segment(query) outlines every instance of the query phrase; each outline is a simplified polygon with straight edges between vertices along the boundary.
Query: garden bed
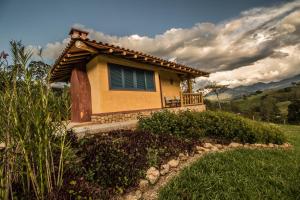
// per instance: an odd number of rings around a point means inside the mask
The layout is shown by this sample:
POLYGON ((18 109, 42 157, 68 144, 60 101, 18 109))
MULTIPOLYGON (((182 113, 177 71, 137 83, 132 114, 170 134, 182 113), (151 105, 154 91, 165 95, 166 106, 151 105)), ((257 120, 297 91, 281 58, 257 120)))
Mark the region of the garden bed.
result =
MULTIPOLYGON (((255 147, 266 146, 266 147, 283 144, 286 140, 281 130, 275 125, 260 123, 227 113, 215 112, 209 112, 201 113, 186 111, 178 114, 167 112, 158 112, 147 118, 140 119, 137 130, 118 130, 82 138, 77 138, 74 133, 69 133, 66 138, 67 143, 64 152, 63 162, 64 168, 63 183, 61 187, 54 187, 52 191, 48 193, 47 199, 111 199, 117 197, 122 197, 140 190, 141 183, 146 183, 152 185, 156 183, 164 173, 168 167, 176 171, 172 165, 180 165, 185 162, 180 158, 189 159, 195 154, 199 155, 200 153, 213 152, 232 146, 255 147), (207 142, 218 144, 212 147, 206 146, 207 142)), ((25 196, 29 199, 34 199, 33 192, 24 191, 20 181, 14 178, 13 187, 16 199, 20 199, 25 196)), ((59 163, 61 152, 57 147, 60 143, 55 142, 62 140, 57 136, 52 143, 55 150, 53 150, 54 170, 58 170, 59 163)))
POLYGON ((138 187, 139 179, 144 178, 147 169, 152 166, 156 167, 173 158, 177 158, 179 153, 184 152, 188 154, 193 154, 195 150, 195 146, 201 143, 197 140, 187 139, 183 139, 167 134, 159 135, 141 131, 118 130, 110 132, 105 134, 97 135, 77 140, 73 134, 71 139, 73 148, 76 151, 70 167, 65 176, 65 183, 63 188, 58 192, 60 197, 64 199, 88 198, 108 199, 117 194, 123 193, 127 190, 128 192, 131 188, 138 187))

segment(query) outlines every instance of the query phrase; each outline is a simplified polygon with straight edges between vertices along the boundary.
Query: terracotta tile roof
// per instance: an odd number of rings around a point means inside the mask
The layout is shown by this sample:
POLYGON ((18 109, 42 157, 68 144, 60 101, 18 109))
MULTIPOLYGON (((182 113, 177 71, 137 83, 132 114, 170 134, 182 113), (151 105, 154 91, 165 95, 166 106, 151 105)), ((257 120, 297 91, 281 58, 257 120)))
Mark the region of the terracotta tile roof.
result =
POLYGON ((192 77, 207 76, 210 74, 207 72, 201 71, 190 67, 166 60, 140 52, 123 48, 117 46, 88 39, 86 37, 88 33, 77 29, 72 29, 70 32, 71 34, 76 33, 75 35, 71 35, 71 40, 62 53, 58 58, 53 66, 51 70, 50 79, 51 82, 68 81, 70 77, 73 66, 77 64, 89 62, 93 57, 100 54, 103 55, 110 55, 138 62, 157 66, 165 69, 174 71, 192 77))

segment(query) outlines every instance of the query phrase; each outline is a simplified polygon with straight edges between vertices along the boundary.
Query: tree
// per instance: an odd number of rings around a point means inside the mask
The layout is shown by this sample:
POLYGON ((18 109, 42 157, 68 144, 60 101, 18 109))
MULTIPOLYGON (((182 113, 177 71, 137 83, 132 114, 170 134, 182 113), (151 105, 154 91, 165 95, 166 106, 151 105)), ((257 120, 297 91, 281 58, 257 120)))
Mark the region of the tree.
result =
POLYGON ((51 68, 51 66, 47 64, 42 61, 31 61, 28 66, 28 67, 32 74, 34 80, 41 80, 46 81, 48 74, 51 68))
POLYGON ((24 83, 25 77, 25 72, 27 69, 30 73, 31 77, 30 76, 31 81, 41 81, 46 85, 48 74, 51 68, 51 66, 43 62, 43 58, 41 56, 41 50, 40 52, 40 56, 41 60, 39 61, 32 60, 30 59, 22 61, 30 64, 26 65, 26 69, 23 68, 24 64, 24 63, 20 62, 21 59, 30 58, 31 58, 32 54, 31 51, 26 51, 25 47, 20 41, 16 42, 17 41, 12 41, 10 42, 12 53, 12 58, 13 64, 9 64, 7 58, 10 55, 2 51, 0 54, 0 90, 3 90, 3 86, 5 81, 11 82, 11 84, 14 77, 15 76, 16 76, 16 80, 18 85, 24 83))
POLYGON ((281 114, 279 109, 277 105, 275 104, 277 103, 276 99, 267 95, 261 98, 260 111, 260 115, 262 119, 262 120, 270 122, 279 122, 281 118, 281 114))
POLYGON ((217 97, 218 105, 220 110, 222 109, 219 97, 219 94, 225 91, 228 87, 228 85, 219 85, 215 82, 213 82, 213 83, 205 87, 205 89, 209 89, 211 91, 207 94, 212 93, 214 93, 217 97))
POLYGON ((292 101, 292 102, 288 107, 288 122, 291 123, 300 123, 300 99, 299 99, 292 101))

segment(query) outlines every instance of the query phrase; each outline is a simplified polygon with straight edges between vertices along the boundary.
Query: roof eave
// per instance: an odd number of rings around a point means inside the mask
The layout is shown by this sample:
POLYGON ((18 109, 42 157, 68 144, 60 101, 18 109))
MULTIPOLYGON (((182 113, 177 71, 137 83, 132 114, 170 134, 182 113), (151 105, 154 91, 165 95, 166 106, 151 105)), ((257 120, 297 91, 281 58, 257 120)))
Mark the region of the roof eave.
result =
MULTIPOLYGON (((134 60, 134 61, 138 62, 151 64, 156 66, 186 74, 192 77, 209 76, 208 72, 201 71, 190 67, 169 61, 156 57, 139 52, 123 48, 105 43, 105 44, 101 42, 91 41, 89 39, 75 38, 71 38, 71 40, 62 53, 55 62, 51 70, 50 75, 50 82, 58 82, 58 80, 68 81, 70 77, 68 70, 70 71, 72 67, 72 61, 70 57, 71 56, 67 56, 71 49, 75 46, 80 49, 81 47, 84 52, 85 50, 87 55, 91 60, 93 54, 95 55, 102 54, 108 55, 107 54, 126 59, 134 60), (61 67, 62 65, 69 66, 69 68, 65 67, 61 67), (59 70, 64 73, 57 74, 59 70)), ((90 61, 87 59, 82 59, 86 62, 90 61)), ((73 59, 74 61, 76 56, 74 53, 73 59)))

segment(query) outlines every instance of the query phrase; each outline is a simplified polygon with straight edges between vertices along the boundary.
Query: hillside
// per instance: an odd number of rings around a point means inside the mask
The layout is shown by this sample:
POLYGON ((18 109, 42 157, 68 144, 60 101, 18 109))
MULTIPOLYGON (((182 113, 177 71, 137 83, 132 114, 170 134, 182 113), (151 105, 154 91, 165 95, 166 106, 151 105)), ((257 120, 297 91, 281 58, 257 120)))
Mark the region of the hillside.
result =
MULTIPOLYGON (((237 99, 238 99, 244 96, 244 95, 248 95, 257 92, 255 91, 275 90, 286 88, 292 85, 292 83, 299 82, 300 82, 300 74, 293 77, 276 82, 264 83, 260 82, 252 85, 246 86, 241 86, 234 88, 230 88, 226 90, 226 91, 220 94, 220 99, 224 100, 237 99)), ((212 94, 207 97, 210 100, 216 100, 216 96, 212 94)))
MULTIPOLYGON (((270 89, 263 91, 257 91, 253 93, 247 95, 243 95, 242 97, 232 99, 222 100, 221 105, 222 103, 222 109, 228 111, 242 114, 251 118, 256 118, 260 119, 263 117, 268 117, 269 112, 276 117, 280 118, 278 122, 282 122, 287 119, 288 110, 288 106, 292 100, 296 99, 300 99, 300 85, 299 83, 296 85, 292 85, 284 88, 278 89, 270 89)), ((214 101, 207 101, 208 109, 212 109, 212 110, 217 108, 217 103, 214 101)))

